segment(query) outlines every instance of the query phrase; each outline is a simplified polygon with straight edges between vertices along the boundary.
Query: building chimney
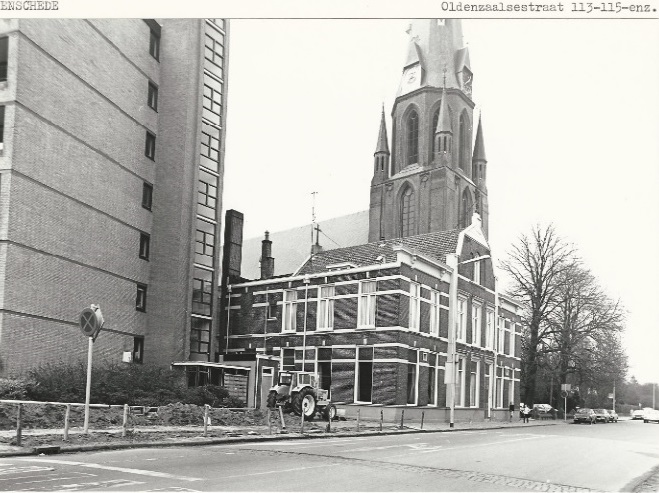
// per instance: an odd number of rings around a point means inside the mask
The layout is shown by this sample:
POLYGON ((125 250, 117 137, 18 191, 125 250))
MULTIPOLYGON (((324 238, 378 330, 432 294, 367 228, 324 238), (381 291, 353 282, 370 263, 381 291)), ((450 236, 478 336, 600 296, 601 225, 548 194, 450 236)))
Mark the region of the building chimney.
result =
POLYGON ((269 233, 267 230, 265 233, 265 238, 262 242, 261 267, 261 279, 271 279, 274 275, 274 257, 272 257, 272 242, 269 238, 269 233))
POLYGON ((222 270, 223 284, 225 284, 228 277, 232 283, 240 278, 241 272, 243 233, 243 226, 244 218, 243 214, 235 210, 227 210, 225 214, 225 221, 224 242, 222 264, 222 270))

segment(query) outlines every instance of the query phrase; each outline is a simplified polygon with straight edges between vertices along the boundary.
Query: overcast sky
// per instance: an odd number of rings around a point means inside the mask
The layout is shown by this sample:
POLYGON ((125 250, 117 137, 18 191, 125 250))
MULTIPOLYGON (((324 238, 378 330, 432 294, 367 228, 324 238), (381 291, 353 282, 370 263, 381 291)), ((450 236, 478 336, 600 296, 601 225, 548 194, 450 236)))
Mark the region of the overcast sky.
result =
MULTIPOLYGON (((621 299, 628 312, 625 342, 631 362, 631 374, 643 382, 659 382, 659 319, 658 200, 659 165, 659 30, 654 20, 473 20, 463 21, 465 39, 470 51, 476 109, 481 110, 488 167, 491 244, 495 255, 501 259, 520 235, 529 232, 533 225, 553 223, 559 234, 577 246, 584 260, 612 297, 621 299)), ((231 24, 231 39, 224 206, 245 213, 245 238, 311 223, 311 192, 318 192, 316 206, 317 221, 368 209, 373 157, 383 102, 391 137, 391 111, 407 47, 406 20, 234 20, 231 24)))

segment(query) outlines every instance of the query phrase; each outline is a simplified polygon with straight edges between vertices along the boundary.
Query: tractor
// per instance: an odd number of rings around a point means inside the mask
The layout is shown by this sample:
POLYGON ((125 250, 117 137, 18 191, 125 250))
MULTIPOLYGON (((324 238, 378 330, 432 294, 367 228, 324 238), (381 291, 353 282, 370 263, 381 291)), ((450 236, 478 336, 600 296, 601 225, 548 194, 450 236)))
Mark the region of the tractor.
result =
POLYGON ((277 384, 270 389, 267 400, 267 408, 275 408, 279 405, 287 411, 291 410, 298 416, 304 416, 305 420, 309 421, 318 413, 326 419, 335 419, 337 414, 335 405, 330 403, 328 390, 318 388, 318 377, 313 373, 298 371, 280 371, 277 384))

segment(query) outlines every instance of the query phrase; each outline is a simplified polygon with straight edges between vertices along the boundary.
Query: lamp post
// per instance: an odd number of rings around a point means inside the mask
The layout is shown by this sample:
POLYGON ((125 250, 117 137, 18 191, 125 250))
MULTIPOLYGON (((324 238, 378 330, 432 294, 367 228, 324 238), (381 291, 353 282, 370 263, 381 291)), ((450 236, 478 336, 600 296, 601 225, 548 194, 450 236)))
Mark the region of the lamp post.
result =
POLYGON ((303 334, 303 352, 302 367, 302 371, 307 371, 305 370, 306 358, 306 344, 307 322, 308 298, 308 291, 310 280, 309 276, 305 274, 303 281, 305 285, 305 298, 304 311, 303 334))

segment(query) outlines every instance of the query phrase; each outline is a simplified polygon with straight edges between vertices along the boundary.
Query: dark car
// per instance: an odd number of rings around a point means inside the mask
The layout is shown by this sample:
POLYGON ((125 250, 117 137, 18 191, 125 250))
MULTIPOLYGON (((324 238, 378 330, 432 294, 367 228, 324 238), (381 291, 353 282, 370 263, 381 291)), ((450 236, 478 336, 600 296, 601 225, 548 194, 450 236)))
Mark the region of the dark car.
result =
POLYGON ((594 411, 596 418, 596 422, 601 422, 606 423, 610 421, 609 414, 607 410, 602 408, 597 408, 599 409, 594 409, 594 411))
POLYGON ((579 408, 574 414, 574 423, 579 423, 583 422, 587 423, 592 424, 596 423, 596 414, 592 409, 588 408, 579 408))

